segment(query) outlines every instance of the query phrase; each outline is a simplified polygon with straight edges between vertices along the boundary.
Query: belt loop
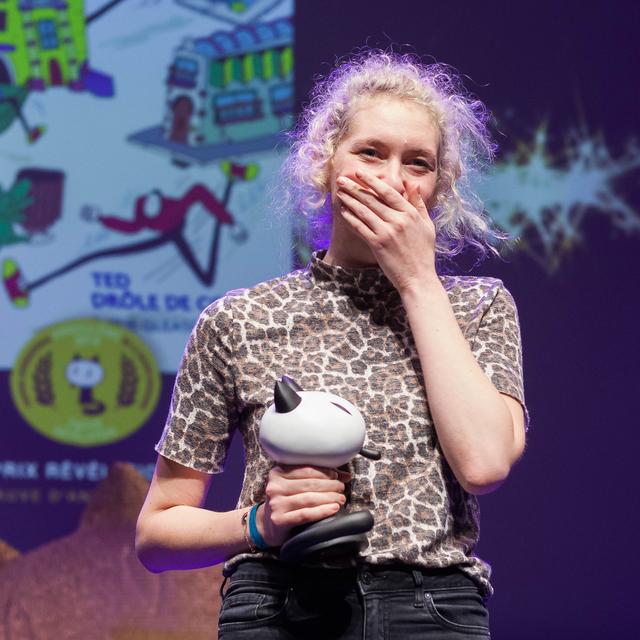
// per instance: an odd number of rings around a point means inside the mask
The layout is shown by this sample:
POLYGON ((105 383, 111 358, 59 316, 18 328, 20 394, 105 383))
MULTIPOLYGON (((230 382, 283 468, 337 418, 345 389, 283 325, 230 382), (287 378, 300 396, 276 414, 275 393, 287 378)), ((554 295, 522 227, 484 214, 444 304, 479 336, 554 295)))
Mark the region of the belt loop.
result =
POLYGON ((422 573, 418 570, 412 570, 412 574, 415 586, 414 608, 424 608, 424 601, 423 578, 422 573))

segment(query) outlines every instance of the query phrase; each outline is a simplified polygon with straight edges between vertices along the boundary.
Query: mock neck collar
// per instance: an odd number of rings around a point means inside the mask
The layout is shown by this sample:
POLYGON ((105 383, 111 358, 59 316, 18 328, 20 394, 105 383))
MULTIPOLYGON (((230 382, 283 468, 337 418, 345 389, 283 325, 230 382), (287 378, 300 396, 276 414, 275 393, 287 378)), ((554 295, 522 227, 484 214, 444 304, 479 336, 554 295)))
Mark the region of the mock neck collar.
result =
POLYGON ((313 251, 308 267, 310 273, 316 285, 330 290, 341 291, 349 295, 386 295, 395 290, 394 286, 384 273, 382 269, 377 265, 360 268, 349 268, 326 263, 323 259, 326 254, 326 249, 313 251))

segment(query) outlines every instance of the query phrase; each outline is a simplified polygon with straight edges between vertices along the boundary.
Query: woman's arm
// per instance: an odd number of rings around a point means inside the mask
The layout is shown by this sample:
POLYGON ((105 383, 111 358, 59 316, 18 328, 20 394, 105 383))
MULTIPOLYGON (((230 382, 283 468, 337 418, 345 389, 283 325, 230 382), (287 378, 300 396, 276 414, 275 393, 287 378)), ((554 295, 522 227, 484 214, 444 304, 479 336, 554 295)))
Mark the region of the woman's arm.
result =
POLYGON ((456 320, 447 294, 439 279, 435 277, 424 283, 403 289, 401 295, 419 356, 431 413, 442 450, 456 477, 466 491, 476 494, 488 493, 498 487, 507 476, 511 467, 523 452, 525 441, 524 414, 519 402, 507 395, 499 393, 477 362, 456 320))
POLYGON ((226 512, 215 512, 202 508, 213 476, 186 467, 159 455, 147 497, 137 520, 135 545, 138 558, 147 569, 155 573, 170 569, 188 569, 204 567, 216 564, 230 556, 247 550, 241 523, 242 510, 226 512))
POLYGON ((405 308, 420 360, 430 409, 439 441, 446 459, 459 482, 468 492, 476 494, 487 493, 499 486, 524 449, 524 422, 522 409, 501 395, 480 367, 459 327, 448 297, 435 268, 435 226, 429 215, 418 184, 403 182, 405 189, 404 195, 368 171, 356 171, 356 176, 368 189, 344 176, 337 179, 339 188, 336 194, 344 205, 340 212, 356 233, 368 243, 378 263, 399 292, 405 308))
MULTIPOLYGON (((216 512, 202 508, 211 483, 212 475, 190 469, 159 455, 154 475, 137 523, 135 545, 138 558, 147 569, 156 573, 172 569, 190 569, 210 566, 221 562, 234 555, 248 551, 242 524, 242 515, 246 508, 224 512, 216 512)), ((265 505, 258 510, 257 525, 267 543, 278 547, 286 538, 291 528, 300 524, 316 521, 335 513, 339 504, 344 504, 344 484, 349 474, 315 467, 276 467, 271 470, 267 484, 265 505)))

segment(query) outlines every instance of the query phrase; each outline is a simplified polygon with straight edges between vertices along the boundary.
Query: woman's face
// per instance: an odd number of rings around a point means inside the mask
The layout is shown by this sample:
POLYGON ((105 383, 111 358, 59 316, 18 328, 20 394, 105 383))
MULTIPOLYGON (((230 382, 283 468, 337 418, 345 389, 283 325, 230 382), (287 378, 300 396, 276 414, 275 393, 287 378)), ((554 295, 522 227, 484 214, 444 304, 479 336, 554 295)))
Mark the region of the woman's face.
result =
POLYGON ((435 191, 438 172, 437 159, 440 136, 431 114, 424 106, 409 101, 391 97, 375 96, 360 100, 352 109, 348 130, 338 145, 332 159, 329 180, 332 209, 336 213, 342 205, 336 195, 336 179, 342 175, 362 184, 355 176, 356 170, 362 169, 371 173, 384 181, 406 197, 408 184, 412 183, 420 186, 422 196, 428 208, 435 191))

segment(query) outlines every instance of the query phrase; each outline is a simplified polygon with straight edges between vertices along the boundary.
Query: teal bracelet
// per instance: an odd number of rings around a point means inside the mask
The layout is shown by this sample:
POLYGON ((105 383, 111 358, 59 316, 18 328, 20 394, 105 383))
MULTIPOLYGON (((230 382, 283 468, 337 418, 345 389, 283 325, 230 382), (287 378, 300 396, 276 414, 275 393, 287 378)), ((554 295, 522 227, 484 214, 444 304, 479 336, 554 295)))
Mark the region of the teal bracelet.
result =
POLYGON ((262 503, 254 504, 249 513, 249 535, 256 548, 260 550, 265 550, 269 548, 269 546, 259 532, 256 521, 257 510, 262 503))

